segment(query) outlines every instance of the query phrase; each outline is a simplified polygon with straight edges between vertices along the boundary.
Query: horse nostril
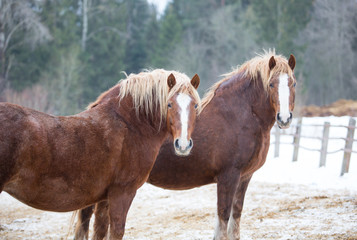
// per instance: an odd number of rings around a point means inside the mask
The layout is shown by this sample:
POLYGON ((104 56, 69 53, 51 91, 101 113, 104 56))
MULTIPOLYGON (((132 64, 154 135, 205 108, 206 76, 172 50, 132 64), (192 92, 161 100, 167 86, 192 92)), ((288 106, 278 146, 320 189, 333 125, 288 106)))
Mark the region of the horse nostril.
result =
POLYGON ((177 148, 178 150, 179 146, 179 139, 176 139, 174 143, 175 148, 177 148))
POLYGON ((193 144, 193 142, 191 138, 189 141, 189 148, 192 148, 193 144))

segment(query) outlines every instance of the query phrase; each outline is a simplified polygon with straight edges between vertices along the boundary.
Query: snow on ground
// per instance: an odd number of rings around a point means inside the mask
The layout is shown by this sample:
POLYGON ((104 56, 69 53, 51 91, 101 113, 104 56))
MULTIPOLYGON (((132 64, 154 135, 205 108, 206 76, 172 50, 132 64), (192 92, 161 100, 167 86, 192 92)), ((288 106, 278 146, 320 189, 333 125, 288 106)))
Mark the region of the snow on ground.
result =
MULTIPOLYGON (((292 162, 293 145, 280 145, 280 158, 273 158, 275 145, 271 145, 266 164, 256 172, 247 191, 241 223, 241 240, 256 239, 357 239, 357 154, 352 154, 350 169, 349 173, 340 178, 343 152, 327 155, 326 167, 318 168, 320 156, 318 152, 312 152, 300 149, 298 161, 292 162)), ((215 225, 216 199, 216 188, 214 184, 186 191, 168 191, 146 184, 139 191, 128 214, 125 239, 153 240, 164 239, 177 240, 181 239, 196 240, 212 239, 215 225)), ((69 232, 72 213, 55 213, 36 210, 21 203, 5 193, 0 194, 0 239, 73 239, 73 234, 69 232)), ((329 120, 332 125, 348 125, 349 117, 330 117, 328 118, 303 118, 303 124, 319 124, 329 120)), ((322 127, 302 127, 302 135, 315 136, 322 136, 322 127)), ((302 139, 300 145, 311 148, 320 148, 321 144, 319 140, 307 139, 302 139)), ((330 136, 337 137, 346 137, 347 130, 343 128, 330 128, 330 136)), ((333 151, 344 147, 344 142, 340 140, 330 140, 329 145, 329 151, 333 151)), ((292 143, 292 137, 282 136, 280 141, 292 143)), ((355 141, 353 149, 357 152, 357 145, 355 141)), ((271 142, 275 141, 272 135, 271 142)))
MULTIPOLYGON (((292 162, 293 144, 280 144, 280 156, 274 159, 274 144, 272 144, 268 154, 267 161, 263 167, 255 173, 254 178, 256 180, 274 183, 282 183, 303 184, 322 189, 334 188, 335 189, 345 189, 355 193, 357 192, 357 154, 352 152, 349 171, 349 173, 340 178, 343 156, 343 151, 331 154, 327 154, 326 163, 325 167, 319 168, 320 152, 316 151, 311 151, 300 148, 298 155, 298 161, 292 162)), ((313 118, 303 118, 301 136, 322 137, 322 131, 323 127, 312 127, 303 125, 322 125, 326 122, 330 122, 331 126, 329 132, 329 136, 335 138, 346 138, 347 134, 347 128, 339 127, 333 127, 333 125, 340 125, 347 126, 349 122, 350 117, 317 117, 313 118)), ((300 141, 301 146, 312 149, 321 149, 321 140, 317 139, 302 138, 300 141)), ((328 145, 328 152, 332 152, 345 147, 345 141, 338 139, 330 139, 328 145)), ((280 142, 293 143, 293 136, 281 136, 280 142)), ((295 133, 295 128, 290 128, 287 130, 283 130, 287 133, 295 133)), ((353 150, 357 152, 357 140, 353 145, 353 150)), ((271 143, 275 143, 274 134, 271 138, 271 143)), ((354 138, 357 139, 357 129, 354 138)), ((296 124, 296 118, 292 124, 296 124)))

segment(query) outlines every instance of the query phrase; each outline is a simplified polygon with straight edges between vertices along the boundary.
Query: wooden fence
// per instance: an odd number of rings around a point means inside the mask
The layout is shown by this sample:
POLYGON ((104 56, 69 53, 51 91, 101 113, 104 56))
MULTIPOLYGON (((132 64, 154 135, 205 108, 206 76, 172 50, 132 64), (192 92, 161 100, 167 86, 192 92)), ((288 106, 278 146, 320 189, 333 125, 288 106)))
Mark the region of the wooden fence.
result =
POLYGON ((279 155, 280 144, 293 144, 294 148, 292 161, 297 161, 298 157, 299 149, 303 149, 311 151, 316 151, 320 152, 320 161, 319 166, 321 167, 326 165, 326 160, 327 154, 330 154, 342 151, 344 152, 342 165, 341 170, 341 177, 344 173, 348 173, 349 169, 350 161, 352 153, 357 153, 357 151, 353 151, 353 142, 357 141, 357 139, 354 139, 354 133, 356 128, 356 119, 350 118, 348 126, 340 125, 332 125, 328 122, 326 122, 322 125, 316 124, 310 124, 302 125, 302 118, 299 118, 296 125, 292 125, 291 127, 295 127, 295 133, 285 133, 280 130, 276 125, 274 130, 271 134, 275 136, 275 140, 272 144, 275 146, 274 157, 278 157, 279 155), (323 132, 322 137, 305 136, 301 135, 302 127, 323 127, 323 132), (304 147, 300 145, 300 139, 303 138, 317 139, 321 141, 321 149, 315 149, 304 147), (340 128, 347 128, 347 134, 346 138, 340 137, 329 137, 329 132, 331 127, 340 128), (328 142, 333 139, 345 141, 345 147, 343 148, 328 152, 328 142), (293 136, 293 143, 280 142, 280 135, 293 136))

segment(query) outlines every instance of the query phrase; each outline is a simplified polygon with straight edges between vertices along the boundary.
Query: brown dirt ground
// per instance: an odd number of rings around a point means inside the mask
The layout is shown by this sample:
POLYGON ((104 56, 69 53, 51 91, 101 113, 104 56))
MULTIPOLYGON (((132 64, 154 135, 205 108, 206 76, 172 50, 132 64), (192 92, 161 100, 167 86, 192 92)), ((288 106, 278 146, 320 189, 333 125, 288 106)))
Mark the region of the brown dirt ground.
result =
MULTIPOLYGON (((346 190, 320 190, 303 185, 262 183, 253 180, 249 187, 246 198, 241 223, 241 239, 353 239, 357 240, 357 193, 346 190)), ((153 240, 164 239, 177 240, 185 239, 200 240, 212 239, 215 225, 216 197, 216 185, 210 185, 186 191, 169 191, 156 188, 150 185, 144 185, 138 192, 129 213, 127 221, 125 239, 153 240)), ((72 213, 52 213, 37 210, 26 206, 6 194, 0 194, 0 239, 66 239, 72 213)), ((68 239, 73 239, 73 235, 69 234, 68 239)))
POLYGON ((318 107, 320 106, 313 105, 302 107, 301 108, 298 112, 299 115, 304 117, 331 116, 331 115, 336 116, 348 116, 357 117, 357 101, 341 99, 329 105, 318 107))

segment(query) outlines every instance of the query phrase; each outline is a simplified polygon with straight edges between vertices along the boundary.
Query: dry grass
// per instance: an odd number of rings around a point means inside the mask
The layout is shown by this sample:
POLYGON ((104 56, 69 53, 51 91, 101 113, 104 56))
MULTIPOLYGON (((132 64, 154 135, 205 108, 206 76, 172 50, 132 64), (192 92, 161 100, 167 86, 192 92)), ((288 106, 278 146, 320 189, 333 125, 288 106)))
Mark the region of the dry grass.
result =
POLYGON ((310 117, 325 116, 348 116, 357 117, 357 101, 341 99, 331 104, 321 107, 313 105, 302 107, 299 113, 300 116, 310 117))

